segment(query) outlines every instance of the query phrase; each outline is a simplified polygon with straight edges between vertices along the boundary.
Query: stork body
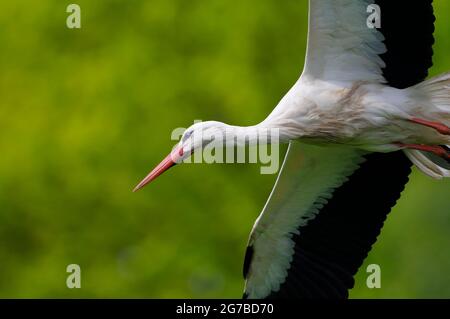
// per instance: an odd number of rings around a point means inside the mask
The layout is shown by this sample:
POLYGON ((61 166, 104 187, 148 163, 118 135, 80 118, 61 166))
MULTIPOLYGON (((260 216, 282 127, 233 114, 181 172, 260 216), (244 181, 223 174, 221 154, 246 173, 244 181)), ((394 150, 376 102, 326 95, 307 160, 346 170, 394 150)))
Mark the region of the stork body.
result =
MULTIPOLYGON (((437 122, 442 120, 442 110, 431 102, 426 100, 426 92, 422 92, 420 87, 415 87, 405 90, 396 89, 382 84, 355 82, 331 83, 305 77, 301 78, 269 116, 261 125, 265 127, 275 127, 280 129, 283 140, 297 140, 320 144, 345 144, 370 151, 389 152, 403 148, 396 143, 433 145, 450 144, 450 135, 444 134, 425 126, 419 126, 409 120, 416 118, 426 118, 437 122)), ((450 117, 443 120, 450 125, 450 117)), ((445 78, 450 85, 450 74, 445 78)))
POLYGON ((273 190, 250 235, 244 266, 246 284, 244 296, 250 298, 280 297, 323 298, 345 298, 354 283, 353 278, 376 239, 390 210, 394 205, 408 180, 412 162, 425 174, 438 179, 450 176, 449 149, 446 145, 450 144, 450 73, 424 81, 431 63, 434 25, 434 18, 431 0, 424 0, 403 4, 390 0, 310 0, 309 30, 307 56, 303 73, 293 87, 263 122, 251 127, 239 127, 217 122, 198 123, 187 129, 174 151, 138 185, 135 190, 142 188, 172 166, 188 157, 197 149, 217 142, 203 135, 228 130, 232 132, 232 137, 249 136, 248 143, 257 138, 259 129, 279 129, 281 142, 290 143, 283 166, 273 190), (372 29, 367 26, 367 7, 372 4, 379 4, 383 16, 381 29, 372 29), (412 25, 397 19, 406 16, 412 25), (382 189, 372 185, 386 185, 382 189))

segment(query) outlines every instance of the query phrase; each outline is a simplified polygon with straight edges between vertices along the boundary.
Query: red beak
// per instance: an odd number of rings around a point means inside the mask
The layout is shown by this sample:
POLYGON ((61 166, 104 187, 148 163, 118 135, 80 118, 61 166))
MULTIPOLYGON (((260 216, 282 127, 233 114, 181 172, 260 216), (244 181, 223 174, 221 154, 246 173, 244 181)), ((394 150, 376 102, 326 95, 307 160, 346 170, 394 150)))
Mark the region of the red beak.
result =
POLYGON ((135 192, 139 190, 154 180, 159 176, 172 167, 178 163, 183 154, 183 147, 177 146, 166 158, 147 175, 134 189, 133 192, 135 192))

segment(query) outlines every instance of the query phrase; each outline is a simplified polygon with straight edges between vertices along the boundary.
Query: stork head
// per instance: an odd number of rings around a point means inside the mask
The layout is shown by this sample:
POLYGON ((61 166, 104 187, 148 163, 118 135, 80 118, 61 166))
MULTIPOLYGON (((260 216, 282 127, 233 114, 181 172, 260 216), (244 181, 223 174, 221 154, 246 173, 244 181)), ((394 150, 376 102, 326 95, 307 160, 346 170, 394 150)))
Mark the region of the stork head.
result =
POLYGON ((171 153, 158 165, 137 185, 133 191, 136 191, 144 187, 170 168, 177 164, 181 163, 193 154, 196 150, 201 149, 207 145, 212 143, 217 142, 217 137, 220 136, 224 137, 227 125, 221 122, 209 121, 207 122, 202 122, 196 123, 187 129, 183 134, 178 144, 173 149, 171 153))

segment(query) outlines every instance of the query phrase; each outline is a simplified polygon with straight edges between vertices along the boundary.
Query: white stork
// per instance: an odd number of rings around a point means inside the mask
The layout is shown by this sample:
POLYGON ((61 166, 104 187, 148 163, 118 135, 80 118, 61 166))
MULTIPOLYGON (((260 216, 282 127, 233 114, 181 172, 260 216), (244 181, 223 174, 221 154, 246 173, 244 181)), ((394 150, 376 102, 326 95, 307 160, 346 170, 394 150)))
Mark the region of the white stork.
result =
POLYGON ((244 265, 245 287, 244 298, 346 298, 354 283, 354 276, 376 240, 388 213, 395 204, 408 180, 412 163, 429 176, 439 178, 450 177, 449 147, 450 141, 450 73, 424 81, 432 64, 434 20, 432 0, 408 1, 378 0, 310 0, 308 45, 304 70, 299 80, 263 122, 252 127, 237 127, 218 122, 198 123, 186 130, 180 142, 170 155, 147 176, 134 190, 140 189, 175 164, 191 155, 197 148, 216 142, 202 136, 207 132, 231 130, 235 136, 257 136, 258 129, 279 128, 281 142, 290 143, 289 148, 274 188, 250 235, 244 265), (381 28, 368 28, 368 7, 372 4, 380 5, 381 13, 381 28))

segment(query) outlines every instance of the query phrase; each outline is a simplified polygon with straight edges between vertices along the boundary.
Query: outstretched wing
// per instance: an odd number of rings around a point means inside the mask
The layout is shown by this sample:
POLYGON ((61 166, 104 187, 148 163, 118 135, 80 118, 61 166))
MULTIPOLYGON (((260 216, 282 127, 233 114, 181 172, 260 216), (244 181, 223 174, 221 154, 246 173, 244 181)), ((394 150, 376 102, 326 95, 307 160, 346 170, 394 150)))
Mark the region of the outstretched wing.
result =
MULTIPOLYGON (((350 149, 321 148, 304 145, 291 144, 278 179, 270 198, 252 231, 244 262, 244 275, 246 282, 244 298, 346 298, 354 283, 353 277, 369 252, 379 233, 388 214, 406 185, 412 165, 402 152, 383 154, 362 154, 350 149)), ((432 64, 434 20, 432 0, 406 1, 379 0, 375 1, 355 0, 310 0, 310 27, 307 58, 304 75, 331 81, 360 80, 385 82, 395 88, 405 88, 424 81, 432 64), (367 6, 374 3, 381 8, 381 29, 365 29, 368 15, 367 6)))
MULTIPOLYGON (((248 268, 243 270, 247 279, 245 292, 251 298, 260 298, 265 297, 280 289, 280 285, 285 282, 288 275, 288 270, 295 266, 295 253, 299 246, 296 237, 303 235, 302 227, 309 225, 318 215, 326 203, 333 195, 336 189, 341 187, 364 159, 361 152, 349 147, 333 147, 329 148, 300 144, 296 142, 291 142, 282 169, 272 193, 260 217, 257 221, 250 237, 247 259, 252 261, 248 268)), ((326 232, 321 232, 322 240, 337 240, 332 236, 327 236, 326 232)), ((303 273, 307 275, 311 271, 307 271, 303 273)), ((308 287, 303 283, 300 287, 308 287)), ((335 218, 340 218, 336 213, 335 218)))
POLYGON ((391 86, 406 87, 413 85, 423 80, 427 75, 428 68, 432 65, 432 53, 434 22, 432 0, 407 1, 403 0, 310 0, 308 45, 305 66, 303 75, 330 81, 367 81, 388 82, 391 86), (381 28, 377 28, 374 18, 379 20, 381 28))
POLYGON ((282 170, 267 204, 255 225, 250 238, 246 256, 247 264, 243 271, 246 279, 245 295, 250 298, 278 297, 291 298, 345 298, 354 284, 353 277, 370 250, 378 235, 388 212, 395 203, 408 180, 409 165, 405 165, 405 157, 400 153, 387 157, 383 154, 372 154, 366 155, 355 149, 344 147, 323 147, 299 144, 295 142, 290 145, 282 170))
POLYGON ((384 36, 375 28, 368 28, 368 22, 371 10, 370 6, 374 4, 374 0, 310 0, 309 15, 309 28, 306 60, 303 75, 330 81, 357 81, 361 80, 375 82, 385 82, 382 73, 382 69, 385 65, 379 55, 386 52, 386 48, 383 42, 384 36))

